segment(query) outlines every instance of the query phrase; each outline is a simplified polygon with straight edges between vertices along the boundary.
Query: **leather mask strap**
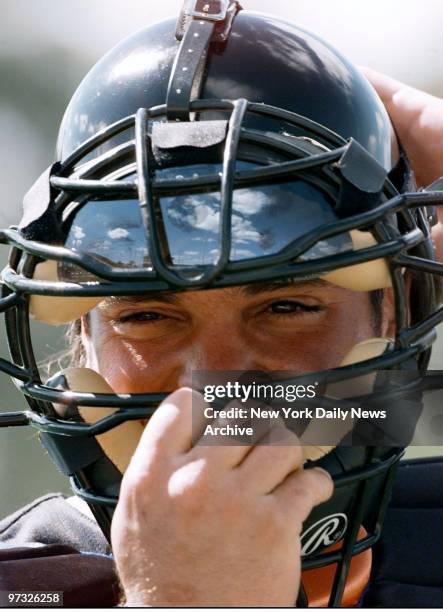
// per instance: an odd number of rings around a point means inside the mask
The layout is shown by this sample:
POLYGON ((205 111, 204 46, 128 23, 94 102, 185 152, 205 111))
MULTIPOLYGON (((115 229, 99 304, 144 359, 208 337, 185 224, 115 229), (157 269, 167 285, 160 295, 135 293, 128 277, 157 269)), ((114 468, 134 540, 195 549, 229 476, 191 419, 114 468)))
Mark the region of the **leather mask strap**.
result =
POLYGON ((167 120, 190 121, 190 100, 197 98, 201 88, 208 50, 211 42, 225 43, 228 39, 234 18, 241 7, 235 0, 189 0, 185 3, 178 21, 176 32, 176 37, 181 43, 172 70, 167 93, 167 120))

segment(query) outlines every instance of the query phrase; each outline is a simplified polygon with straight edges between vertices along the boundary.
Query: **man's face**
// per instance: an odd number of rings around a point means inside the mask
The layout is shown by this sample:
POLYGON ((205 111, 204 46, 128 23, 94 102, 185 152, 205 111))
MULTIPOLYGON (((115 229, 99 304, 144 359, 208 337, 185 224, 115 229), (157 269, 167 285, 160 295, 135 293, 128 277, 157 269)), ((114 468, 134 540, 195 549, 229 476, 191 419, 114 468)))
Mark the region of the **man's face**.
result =
POLYGON ((381 329, 375 329, 374 310, 368 293, 350 291, 319 280, 307 282, 284 284, 259 284, 215 290, 172 293, 161 297, 109 298, 91 312, 88 322, 83 321, 83 337, 87 358, 87 366, 99 371, 115 391, 121 393, 170 392, 180 387, 191 385, 192 372, 196 370, 246 370, 307 372, 337 367, 356 344, 369 338, 392 335, 392 309, 384 298, 381 315, 381 329))

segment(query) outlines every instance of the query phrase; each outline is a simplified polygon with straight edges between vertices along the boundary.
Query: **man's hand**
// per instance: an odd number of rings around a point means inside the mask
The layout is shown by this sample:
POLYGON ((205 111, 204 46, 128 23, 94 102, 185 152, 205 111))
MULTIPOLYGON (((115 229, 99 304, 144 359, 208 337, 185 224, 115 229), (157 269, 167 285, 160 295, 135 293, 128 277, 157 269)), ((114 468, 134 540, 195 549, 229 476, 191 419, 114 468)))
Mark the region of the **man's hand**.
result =
POLYGON ((192 446, 192 430, 200 416, 203 429, 204 398, 189 389, 180 389, 165 400, 147 424, 138 447, 123 479, 119 501, 112 524, 113 551, 128 606, 292 606, 298 594, 300 575, 300 550, 299 537, 303 523, 315 505, 327 500, 333 492, 332 479, 320 468, 304 470, 302 466, 302 451, 294 434, 287 429, 279 436, 280 444, 275 446, 192 446), (282 446, 282 435, 287 438, 287 445, 282 446))
MULTIPOLYGON (((421 91, 408 86, 385 75, 368 68, 361 69, 376 90, 383 102, 394 124, 400 139, 410 159, 416 178, 419 187, 426 187, 443 175, 443 100, 421 91)), ((439 223, 433 228, 432 233, 438 260, 443 263, 443 206, 437 207, 439 223)))
POLYGON ((368 68, 361 69, 376 90, 384 104, 398 133, 400 139, 411 161, 419 187, 426 187, 443 175, 443 100, 424 92, 408 86, 385 75, 368 68))

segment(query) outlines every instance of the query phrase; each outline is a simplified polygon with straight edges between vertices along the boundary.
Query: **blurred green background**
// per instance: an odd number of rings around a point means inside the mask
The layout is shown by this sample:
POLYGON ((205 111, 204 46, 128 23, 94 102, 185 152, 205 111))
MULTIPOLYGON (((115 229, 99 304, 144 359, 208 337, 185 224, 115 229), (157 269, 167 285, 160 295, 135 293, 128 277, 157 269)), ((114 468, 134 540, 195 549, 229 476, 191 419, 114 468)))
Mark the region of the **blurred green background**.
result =
MULTIPOLYGON (((58 126, 71 95, 86 72, 104 52, 133 31, 166 17, 176 17, 181 6, 181 0, 24 0, 0 0, 0 183, 1 187, 0 228, 19 221, 23 195, 37 177, 52 161, 58 126)), ((443 20, 443 2, 439 0, 374 0, 365 3, 350 0, 240 0, 245 8, 276 14, 324 37, 357 64, 370 66, 433 94, 443 96, 443 38, 440 33, 443 20)), ((38 496, 54 490, 68 491, 65 481, 42 451, 32 430, 0 430, 0 517, 38 496)), ((63 347, 62 331, 35 324, 34 330, 40 358, 51 356, 63 347)), ((0 375, 0 410, 17 410, 25 406, 24 401, 7 377, 0 375)), ((443 454, 443 447, 415 447, 409 450, 410 455, 443 454)), ((443 369, 443 341, 436 348, 433 360, 433 369, 443 369)), ((7 350, 2 328, 0 332, 1 355, 5 356, 7 350)), ((5 248, 0 248, 0 265, 4 264, 6 257, 5 248)))

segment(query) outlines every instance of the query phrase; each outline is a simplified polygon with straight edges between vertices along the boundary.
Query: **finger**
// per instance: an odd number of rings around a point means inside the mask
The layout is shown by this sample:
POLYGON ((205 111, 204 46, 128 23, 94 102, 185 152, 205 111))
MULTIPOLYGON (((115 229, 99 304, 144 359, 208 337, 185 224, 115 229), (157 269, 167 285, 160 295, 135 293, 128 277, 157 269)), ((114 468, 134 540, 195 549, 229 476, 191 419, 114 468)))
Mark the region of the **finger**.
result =
MULTIPOLYGON (((398 131, 404 135, 411 132, 418 127, 422 130, 427 129, 441 130, 442 122, 443 101, 436 97, 369 68, 361 67, 362 71, 373 86, 382 100, 393 120, 398 131)), ((428 139, 424 144, 428 147, 430 143, 428 139)))
POLYGON ((360 69, 375 89, 383 102, 388 102, 400 91, 408 87, 407 85, 382 73, 367 67, 359 66, 360 69))
POLYGON ((421 125, 423 117, 427 110, 433 108, 442 101, 429 94, 369 68, 361 68, 365 75, 377 92, 387 109, 401 138, 406 138, 415 131, 419 134, 418 128, 422 129, 425 125, 421 125))
POLYGON ((297 437, 294 433, 282 425, 273 427, 267 438, 266 442, 254 447, 239 466, 238 473, 244 485, 255 492, 263 495, 272 491, 285 480, 290 473, 302 467, 303 463, 303 450, 297 437))
POLYGON ((314 507, 326 501, 332 496, 334 487, 331 476, 324 470, 320 468, 311 468, 309 469, 300 469, 290 474, 271 494, 276 497, 284 512, 293 517, 295 513, 301 525, 307 518, 314 507))
POLYGON ((171 457, 188 451, 192 446, 193 428, 199 432, 204 421, 204 411, 207 406, 200 394, 189 388, 181 388, 170 395, 163 401, 148 421, 130 465, 133 469, 138 465, 143 467, 149 463, 153 456, 171 457))
POLYGON ((231 468, 236 467, 251 450, 256 440, 255 435, 249 436, 241 432, 246 429, 249 423, 234 419, 220 418, 216 418, 210 422, 207 420, 203 428, 202 435, 200 439, 189 454, 189 459, 197 459, 203 457, 209 460, 212 464, 227 468, 231 468), (228 428, 234 429, 236 425, 240 428, 237 435, 230 433, 228 428), (210 425, 211 431, 206 427, 210 425))
POLYGON ((386 108, 395 126, 396 130, 413 161, 414 155, 414 148, 411 148, 411 139, 419 124, 423 112, 433 99, 433 96, 409 86, 386 75, 369 68, 361 68, 364 74, 376 91, 386 108))
MULTIPOLYGON (((278 444, 283 445, 287 444, 287 437, 280 435, 282 430, 288 431, 281 418, 270 421, 266 419, 240 419, 220 417, 210 423, 213 431, 226 431, 228 426, 232 428, 238 427, 237 434, 219 433, 212 437, 205 433, 192 452, 192 455, 198 458, 204 455, 206 459, 225 467, 238 467, 257 445, 268 446, 272 444, 278 444), (247 428, 250 428, 251 434, 244 433, 247 428)), ((227 410, 236 403, 226 405, 227 410)), ((291 445, 295 439, 290 435, 291 445)))
POLYGON ((443 100, 370 69, 366 68, 362 71, 374 87, 381 98, 395 126, 397 132, 408 155, 415 173, 417 183, 419 187, 425 187, 429 185, 443 174, 443 100))

